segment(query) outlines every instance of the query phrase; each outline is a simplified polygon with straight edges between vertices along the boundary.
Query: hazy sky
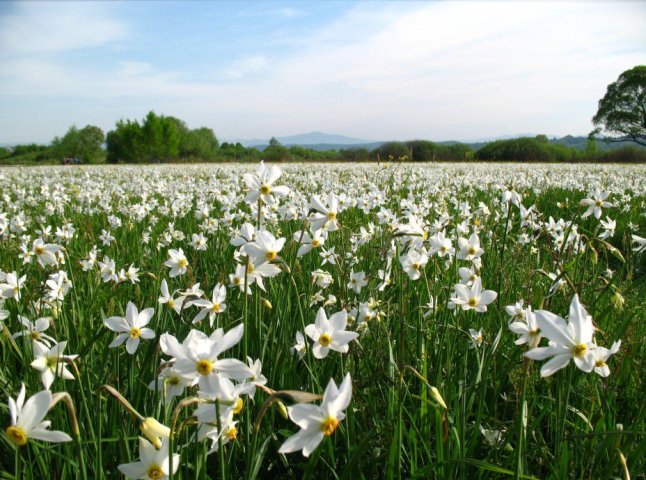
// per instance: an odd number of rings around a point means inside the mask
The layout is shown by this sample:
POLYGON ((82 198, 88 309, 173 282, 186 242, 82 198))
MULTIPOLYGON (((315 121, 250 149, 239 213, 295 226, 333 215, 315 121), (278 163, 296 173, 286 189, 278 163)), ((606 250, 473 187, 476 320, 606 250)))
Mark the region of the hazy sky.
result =
POLYGON ((424 2, 305 2, 113 2, 0 2, 0 142, 48 142, 74 124, 81 127, 91 123, 109 131, 119 118, 141 119, 150 110, 184 119, 190 128, 211 127, 220 139, 263 138, 318 131, 375 140, 424 138, 434 140, 469 139, 523 133, 588 134, 599 98, 622 71, 646 62, 646 3, 640 2, 424 2))

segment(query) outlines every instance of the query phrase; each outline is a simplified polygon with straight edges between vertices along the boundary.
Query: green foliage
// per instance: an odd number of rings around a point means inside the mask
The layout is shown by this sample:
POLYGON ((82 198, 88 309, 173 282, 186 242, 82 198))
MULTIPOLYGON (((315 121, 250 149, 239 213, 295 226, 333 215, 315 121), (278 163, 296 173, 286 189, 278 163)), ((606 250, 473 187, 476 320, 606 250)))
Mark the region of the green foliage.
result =
POLYGON ((339 153, 343 159, 349 161, 368 161, 370 158, 370 152, 365 148, 351 148, 349 149, 343 150, 339 153))
POLYGON ((393 141, 394 142, 388 142, 379 147, 372 151, 372 158, 379 158, 384 161, 389 160, 397 160, 405 158, 410 159, 410 152, 409 148, 405 143, 393 141))
POLYGON ((55 137, 51 145, 51 155, 59 160, 68 159, 75 159, 82 163, 88 163, 101 157, 102 153, 102 146, 105 140, 104 132, 98 127, 89 125, 80 130, 73 125, 68 130, 66 134, 62 137, 55 137))
POLYGON ((601 133, 612 136, 618 135, 641 145, 646 145, 646 66, 637 66, 622 73, 617 80, 609 85, 605 95, 599 102, 598 110, 592 121, 596 128, 591 135, 601 133))
POLYGON ((580 160, 581 156, 580 152, 574 149, 564 146, 547 143, 537 138, 522 137, 508 140, 500 140, 489 143, 477 151, 476 156, 478 160, 489 161, 507 161, 530 162, 571 162, 580 160))
POLYGON ((216 160, 218 153, 218 141, 212 130, 204 127, 193 130, 189 130, 185 123, 180 119, 170 116, 158 116, 153 111, 149 112, 141 125, 137 121, 121 120, 116 124, 116 129, 108 133, 106 142, 108 154, 106 159, 110 163, 124 162, 139 163, 154 163, 183 160, 216 160))
POLYGON ((217 157, 219 144, 214 132, 210 128, 203 127, 193 130, 187 131, 182 138, 180 145, 180 156, 184 158, 188 157, 214 161, 217 157))

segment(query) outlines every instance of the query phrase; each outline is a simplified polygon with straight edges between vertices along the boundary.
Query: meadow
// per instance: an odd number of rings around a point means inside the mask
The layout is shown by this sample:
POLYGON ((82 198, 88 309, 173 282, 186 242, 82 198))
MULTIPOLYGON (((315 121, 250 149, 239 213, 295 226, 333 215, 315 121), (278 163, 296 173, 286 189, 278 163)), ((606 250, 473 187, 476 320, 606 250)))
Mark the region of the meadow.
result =
POLYGON ((646 316, 646 166, 509 164, 390 164, 112 166, 0 168, 0 479, 100 479, 107 478, 192 479, 315 478, 344 479, 639 478, 646 469, 645 345, 646 316))

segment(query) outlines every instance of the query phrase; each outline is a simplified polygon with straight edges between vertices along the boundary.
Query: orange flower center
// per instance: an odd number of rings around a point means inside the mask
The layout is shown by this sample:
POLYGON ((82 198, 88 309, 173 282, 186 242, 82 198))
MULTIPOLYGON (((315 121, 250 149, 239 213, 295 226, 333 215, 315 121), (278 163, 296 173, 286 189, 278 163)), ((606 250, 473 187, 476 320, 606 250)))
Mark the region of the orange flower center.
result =
POLYGON ((321 430, 322 430, 324 435, 327 436, 331 436, 334 432, 340 423, 338 419, 333 417, 328 417, 322 422, 321 426, 321 430))

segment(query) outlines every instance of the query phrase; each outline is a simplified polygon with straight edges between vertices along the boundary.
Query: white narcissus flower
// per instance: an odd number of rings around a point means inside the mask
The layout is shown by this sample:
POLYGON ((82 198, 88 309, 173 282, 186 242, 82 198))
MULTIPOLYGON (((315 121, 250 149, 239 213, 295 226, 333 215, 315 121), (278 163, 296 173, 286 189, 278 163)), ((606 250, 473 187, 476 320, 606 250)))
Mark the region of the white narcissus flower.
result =
POLYGON ((485 251, 480 247, 480 240, 477 234, 472 233, 468 240, 465 238, 459 238, 458 240, 459 250, 456 256, 459 259, 469 260, 473 261, 475 259, 480 257, 485 251))
MULTIPOLYGON (((520 345, 527 344, 530 349, 538 346, 542 337, 541 332, 538 326, 535 313, 529 307, 523 310, 522 309, 522 314, 515 314, 512 318, 517 318, 517 320, 511 322, 508 326, 510 331, 521 336, 515 341, 515 345, 520 345)), ((505 308, 513 307, 512 305, 505 308)))
POLYGON ((445 237, 444 232, 440 232, 436 235, 432 236, 429 240, 431 247, 428 253, 431 256, 437 253, 440 258, 445 256, 452 257, 455 253, 455 248, 453 247, 450 239, 445 237))
POLYGON ((310 208, 316 210, 316 213, 312 216, 311 220, 312 230, 318 230, 323 229, 329 232, 336 231, 339 227, 337 217, 339 205, 339 201, 335 194, 331 192, 327 196, 326 203, 323 202, 317 194, 313 196, 310 201, 310 208))
POLYGON ((400 261, 403 269, 407 274, 411 280, 416 280, 420 278, 422 269, 424 268, 428 261, 428 257, 425 251, 418 252, 420 251, 411 250, 407 254, 400 256, 400 261))
POLYGON ((583 213, 582 217, 585 218, 593 214, 598 220, 601 216, 602 212, 602 208, 609 208, 615 206, 606 200, 610 194, 607 192, 602 192, 597 188, 591 193, 590 198, 586 198, 581 200, 580 205, 588 207, 584 213, 583 213))
POLYGON ((295 232, 293 237, 295 241, 299 243, 299 248, 297 253, 297 257, 301 257, 308 253, 313 249, 323 247, 326 238, 325 235, 324 230, 315 230, 311 237, 307 232, 301 231, 295 232))
POLYGON ((641 237, 635 234, 631 235, 631 240, 635 245, 632 250, 636 253, 641 253, 645 251, 646 251, 646 238, 641 237))
POLYGON ((171 270, 168 276, 172 278, 186 273, 188 266, 188 261, 182 249, 181 248, 177 249, 169 249, 168 253, 171 258, 165 262, 164 265, 172 269, 171 270))
POLYGON ((146 326, 150 321, 154 314, 154 308, 147 308, 139 312, 137 308, 132 302, 128 302, 126 309, 126 317, 113 316, 104 320, 105 326, 111 330, 120 334, 109 345, 110 348, 115 348, 126 342, 126 349, 129 354, 134 354, 139 346, 141 339, 147 340, 155 337, 155 332, 146 326))
POLYGON ((0 283, 0 296, 6 299, 10 299, 12 298, 19 302, 21 296, 20 292, 24 283, 26 279, 26 275, 19 277, 17 273, 15 272, 8 273, 4 279, 4 283, 0 283))
POLYGON ((260 265, 264 263, 273 261, 278 257, 278 253, 282 250, 285 242, 284 238, 276 239, 274 235, 267 231, 263 230, 256 233, 256 241, 248 243, 241 248, 242 252, 250 257, 255 265, 260 265))
POLYGON ((542 360, 549 359, 541 368, 540 372, 542 377, 549 376, 568 365, 573 359, 577 367, 586 372, 590 372, 595 368, 597 359, 593 351, 598 346, 593 341, 594 327, 591 318, 579 301, 579 296, 575 294, 570 304, 567 322, 563 318, 548 311, 540 310, 535 312, 538 326, 543 336, 550 340, 550 345, 546 347, 540 347, 534 348, 525 353, 526 357, 535 360, 542 360))
POLYGON ((41 372, 41 379, 46 389, 49 389, 54 380, 58 376, 66 380, 73 380, 74 376, 67 368, 66 361, 71 361, 79 355, 62 355, 68 341, 63 341, 49 348, 41 343, 37 342, 33 343, 35 359, 30 365, 41 372))
POLYGON ((11 420, 11 425, 5 429, 5 434, 16 446, 25 446, 29 439, 40 440, 55 443, 71 441, 73 439, 64 432, 48 430, 52 422, 44 420, 52 401, 52 394, 48 389, 35 394, 25 401, 26 392, 24 383, 23 382, 19 395, 15 400, 9 396, 8 404, 11 420))
POLYGON ((344 310, 335 313, 328 319, 326 314, 323 308, 319 308, 314 324, 306 325, 305 332, 314 343, 312 351, 316 359, 320 359, 325 358, 329 352, 330 349, 341 353, 346 353, 349 349, 348 343, 358 337, 358 333, 346 331, 347 321, 347 312, 344 310))
POLYGON ((192 239, 189 245, 193 248, 198 251, 206 251, 207 247, 207 238, 201 233, 197 234, 192 234, 192 239))
POLYGON ((213 288, 212 300, 204 299, 200 299, 192 301, 191 304, 202 308, 193 320, 193 324, 201 322, 208 314, 210 326, 212 327, 217 313, 219 314, 225 311, 226 305, 224 302, 226 298, 226 288, 222 284, 218 284, 213 288))
POLYGON ((262 161, 256 173, 247 173, 243 175, 243 179, 248 189, 245 201, 252 204, 258 201, 258 199, 267 204, 272 204, 276 202, 275 196, 283 198, 289 194, 290 189, 285 186, 273 186, 274 182, 281 176, 282 172, 278 167, 273 165, 267 168, 262 161))
POLYGON ((291 355, 297 354, 299 359, 301 361, 307 351, 307 344, 303 335, 300 331, 296 331, 296 344, 290 348, 291 355))
POLYGON ((595 362, 594 371, 598 374, 603 377, 609 376, 610 372, 607 362, 608 358, 612 355, 618 352, 621 345, 621 341, 617 341, 613 343, 610 349, 603 347, 598 347, 592 350, 595 358, 595 362))
POLYGON ((42 267, 58 263, 58 259, 56 255, 62 248, 61 246, 54 244, 46 244, 42 239, 38 238, 33 242, 31 251, 36 255, 38 263, 42 267))
POLYGON ((216 395, 219 387, 219 375, 239 381, 244 381, 253 374, 246 365, 239 360, 231 358, 222 359, 218 357, 225 351, 236 345, 241 340, 245 327, 241 324, 225 333, 222 328, 218 328, 209 336, 198 330, 191 330, 186 339, 181 345, 174 336, 167 333, 163 334, 160 339, 160 347, 165 354, 171 356, 175 359, 174 368, 181 376, 192 383, 199 383, 201 391, 216 395))
POLYGON ((469 310, 473 309, 477 312, 487 312, 487 305, 493 302, 497 297, 497 293, 491 290, 482 290, 482 285, 481 278, 479 277, 473 282, 473 286, 469 287, 463 284, 455 284, 455 297, 451 297, 450 301, 454 306, 458 305, 464 310, 469 310))
POLYGON ((289 418, 302 429, 285 441, 279 449, 279 453, 288 453, 302 450, 302 454, 307 458, 326 436, 331 436, 345 417, 345 412, 350 402, 352 394, 352 387, 350 373, 348 373, 338 389, 334 381, 330 379, 323 396, 322 402, 320 406, 302 403, 288 407, 289 418))
POLYGON ((599 239, 605 239, 613 237, 615 233, 616 225, 616 221, 607 216, 605 221, 600 219, 600 224, 603 228, 603 231, 599 235, 599 239))
POLYGON ((473 329, 469 329, 469 333, 472 341, 469 345, 470 350, 471 349, 480 347, 484 339, 483 333, 483 329, 477 330, 473 329))
POLYGON ((168 285, 165 279, 163 279, 160 288, 161 295, 158 299, 159 304, 165 305, 169 308, 173 309, 178 314, 181 312, 186 296, 180 296, 176 298, 173 298, 169 291, 168 285))
POLYGON ((12 335, 13 339, 23 336, 28 336, 32 341, 41 343, 45 345, 49 348, 51 345, 56 343, 56 340, 50 336, 43 333, 49 328, 51 319, 50 317, 39 318, 32 323, 30 320, 22 316, 17 317, 25 329, 12 335))
MULTIPOLYGON (((142 437, 139 437, 139 461, 118 465, 119 471, 129 478, 136 479, 160 480, 168 478, 170 473, 169 448, 169 443, 168 439, 164 438, 160 449, 156 449, 152 444, 142 437)), ((179 466, 180 454, 173 454, 172 462, 173 468, 172 473, 175 474, 179 466)))
POLYGON ((361 271, 362 272, 354 272, 353 270, 350 274, 350 278, 347 287, 355 292, 355 293, 359 294, 363 288, 368 284, 366 277, 365 272, 361 271))

